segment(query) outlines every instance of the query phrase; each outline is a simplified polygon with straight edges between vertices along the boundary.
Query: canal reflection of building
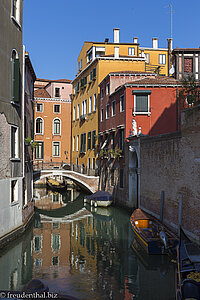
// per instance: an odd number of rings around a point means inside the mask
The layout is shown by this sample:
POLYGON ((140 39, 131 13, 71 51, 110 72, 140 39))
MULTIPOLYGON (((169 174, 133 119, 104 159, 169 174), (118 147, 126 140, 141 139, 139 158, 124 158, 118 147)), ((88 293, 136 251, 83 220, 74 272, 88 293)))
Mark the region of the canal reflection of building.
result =
POLYGON ((61 277, 69 271, 70 261, 70 224, 77 220, 86 218, 90 213, 84 208, 76 212, 62 217, 61 218, 44 215, 37 214, 37 217, 35 221, 34 235, 33 242, 33 271, 34 277, 44 277, 52 278, 61 277))
POLYGON ((32 226, 28 231, 17 240, 12 242, 9 246, 10 247, 0 251, 0 290, 19 290, 32 279, 32 253, 31 248, 32 236, 32 226))
POLYGON ((34 192, 35 200, 35 206, 40 209, 49 210, 57 209, 64 206, 69 202, 72 202, 79 196, 80 192, 71 188, 67 189, 66 190, 66 191, 61 192, 53 191, 48 189, 42 188, 36 188, 34 192))

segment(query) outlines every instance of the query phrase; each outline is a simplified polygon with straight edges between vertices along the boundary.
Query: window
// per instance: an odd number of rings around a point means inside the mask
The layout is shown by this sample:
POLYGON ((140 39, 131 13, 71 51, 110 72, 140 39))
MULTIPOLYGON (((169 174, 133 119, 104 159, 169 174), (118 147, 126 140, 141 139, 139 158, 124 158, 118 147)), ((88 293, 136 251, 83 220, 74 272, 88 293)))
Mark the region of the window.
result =
POLYGON ((80 69, 82 69, 82 60, 81 58, 80 65, 80 69))
POLYGON ((80 107, 78 103, 77 105, 77 119, 79 119, 80 109, 80 107))
POLYGON ((88 145, 87 149, 90 150, 91 150, 91 132, 88 132, 88 143, 87 147, 88 145))
POLYGON ((81 144, 80 151, 81 153, 85 153, 86 151, 86 133, 82 133, 84 134, 81 134, 81 144))
POLYGON ((61 130, 60 126, 61 128, 61 123, 60 119, 56 118, 58 119, 54 119, 53 124, 53 134, 57 134, 60 135, 61 134, 61 130))
POLYGON ((100 56, 105 55, 105 47, 96 47, 95 50, 95 57, 99 57, 100 56))
POLYGON ((92 111, 92 96, 90 96, 89 101, 89 115, 92 111))
POLYGON ((133 48, 129 47, 128 50, 128 55, 133 56, 135 55, 135 48, 133 48))
POLYGON ((18 201, 18 181, 16 180, 12 180, 11 183, 11 203, 18 201))
POLYGON ((133 115, 138 114, 146 114, 150 115, 150 106, 149 104, 150 100, 149 96, 150 98, 151 91, 149 90, 143 90, 145 91, 139 90, 133 90, 134 98, 134 110, 133 115))
POLYGON ((93 101, 94 99, 93 104, 93 111, 96 111, 96 92, 94 95, 93 101))
POLYGON ((80 71, 80 62, 78 62, 78 71, 80 71))
POLYGON ((14 102, 19 103, 20 101, 20 64, 17 52, 15 51, 17 50, 13 50, 12 52, 11 69, 12 67, 11 72, 12 77, 11 86, 11 100, 14 102))
POLYGON ((96 131, 95 129, 92 133, 92 149, 95 149, 96 139, 96 131))
POLYGON ((103 96, 104 92, 102 87, 100 93, 101 99, 103 99, 103 96))
POLYGON ((95 158, 93 158, 92 163, 92 168, 95 169, 96 165, 95 158))
POLYGON ((101 110, 101 122, 103 122, 103 107, 101 110))
POLYGON ((86 76, 82 78, 81 81, 81 88, 84 88, 87 84, 87 76, 86 76))
POLYGON ((106 107, 106 119, 110 118, 109 117, 109 104, 107 104, 106 107))
POLYGON ((116 113, 116 101, 113 101, 112 104, 112 115, 113 117, 116 113))
POLYGON ((36 106, 36 111, 39 112, 43 112, 43 104, 41 103, 37 103, 36 106))
POLYGON ((59 157, 60 155, 60 142, 53 142, 53 156, 55 157, 59 157))
POLYGON ((17 22, 20 22, 20 0, 12 0, 12 17, 14 17, 17 22))
POLYGON ((41 250, 42 246, 42 236, 35 236, 34 239, 34 250, 35 252, 39 252, 41 250))
POLYGON ((91 166, 91 162, 90 164, 91 160, 92 159, 88 158, 88 168, 89 170, 91 166))
POLYGON ((36 132, 35 130, 36 134, 43 134, 43 119, 41 118, 37 118, 36 121, 36 132))
POLYGON ((73 141, 72 150, 74 153, 75 149, 75 136, 73 136, 73 141))
POLYGON ((56 86, 55 91, 55 97, 60 97, 60 88, 57 88, 56 86))
POLYGON ((91 71, 90 74, 90 83, 93 79, 93 71, 91 71))
POLYGON ((11 126, 11 158, 18 158, 19 156, 19 135, 18 128, 13 126, 11 126))
POLYGON ((54 113, 60 113, 60 104, 54 104, 54 113))
POLYGON ((82 101, 82 116, 86 116, 87 112, 87 100, 83 100, 85 101, 82 101))
POLYGON ((124 110, 124 95, 121 95, 120 98, 120 112, 123 112, 124 110))
POLYGON ((110 84, 108 82, 106 85, 106 95, 109 95, 110 93, 110 84))
POLYGON ((77 139, 76 150, 78 153, 79 149, 79 135, 77 135, 77 139))
POLYGON ((166 64, 166 55, 164 54, 159 54, 159 64, 166 64))
POLYGON ((184 57, 184 72, 187 73, 192 73, 193 71, 193 58, 191 57, 184 57))
POLYGON ((73 120, 75 120, 75 105, 73 108, 73 120))
POLYGON ((89 63, 93 58, 92 47, 87 53, 87 62, 89 63))
POLYGON ((122 150, 123 153, 124 147, 124 129, 121 129, 119 132, 119 149, 122 150))
POLYGON ((37 146, 35 149, 35 159, 43 159, 43 152, 44 146, 43 142, 37 142, 38 145, 37 146))
POLYGON ((124 174, 124 170, 122 169, 120 169, 120 188, 123 188, 124 186, 124 178, 123 180, 124 174))
POLYGON ((145 55, 146 63, 149 63, 150 59, 150 57, 149 53, 146 53, 145 55))
POLYGON ((60 235, 58 234, 52 234, 51 245, 51 246, 54 252, 55 251, 60 249, 60 235))

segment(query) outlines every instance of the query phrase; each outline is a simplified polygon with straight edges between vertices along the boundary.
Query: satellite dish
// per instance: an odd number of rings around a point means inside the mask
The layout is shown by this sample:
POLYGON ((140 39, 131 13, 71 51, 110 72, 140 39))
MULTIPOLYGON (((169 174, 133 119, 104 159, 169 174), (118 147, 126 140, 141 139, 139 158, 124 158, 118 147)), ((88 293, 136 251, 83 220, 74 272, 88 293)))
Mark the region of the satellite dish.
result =
POLYGON ((175 70, 174 66, 172 65, 171 69, 169 70, 169 74, 172 75, 174 74, 175 70))

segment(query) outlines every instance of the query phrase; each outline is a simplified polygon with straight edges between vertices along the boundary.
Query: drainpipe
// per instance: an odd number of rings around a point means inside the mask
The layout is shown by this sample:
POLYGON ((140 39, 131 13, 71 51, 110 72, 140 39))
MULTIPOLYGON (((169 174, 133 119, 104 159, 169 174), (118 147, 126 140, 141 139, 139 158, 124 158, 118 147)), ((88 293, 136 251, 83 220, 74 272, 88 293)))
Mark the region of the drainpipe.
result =
POLYGON ((24 121, 25 105, 24 89, 25 87, 24 80, 25 82, 25 47, 23 44, 23 53, 22 70, 22 176, 24 180, 25 172, 25 147, 24 138, 25 140, 24 132, 24 128, 25 126, 24 121))

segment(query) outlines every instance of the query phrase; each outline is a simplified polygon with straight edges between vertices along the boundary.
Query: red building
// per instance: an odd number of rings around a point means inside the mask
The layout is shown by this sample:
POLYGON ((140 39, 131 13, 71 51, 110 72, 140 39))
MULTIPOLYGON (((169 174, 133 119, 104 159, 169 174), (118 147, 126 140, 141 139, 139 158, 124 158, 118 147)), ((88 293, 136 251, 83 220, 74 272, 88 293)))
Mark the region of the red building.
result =
POLYGON ((179 83, 173 78, 158 76, 145 76, 145 74, 138 79, 139 73, 134 81, 128 82, 118 87, 114 91, 110 93, 110 86, 114 86, 113 81, 119 80, 113 76, 108 76, 100 83, 101 96, 99 114, 99 137, 100 159, 100 165, 102 173, 101 184, 101 188, 116 193, 114 196, 121 197, 125 196, 126 187, 125 156, 129 154, 125 150, 125 142, 128 137, 134 135, 142 134, 151 136, 166 133, 178 131, 178 126, 177 94, 179 83))

